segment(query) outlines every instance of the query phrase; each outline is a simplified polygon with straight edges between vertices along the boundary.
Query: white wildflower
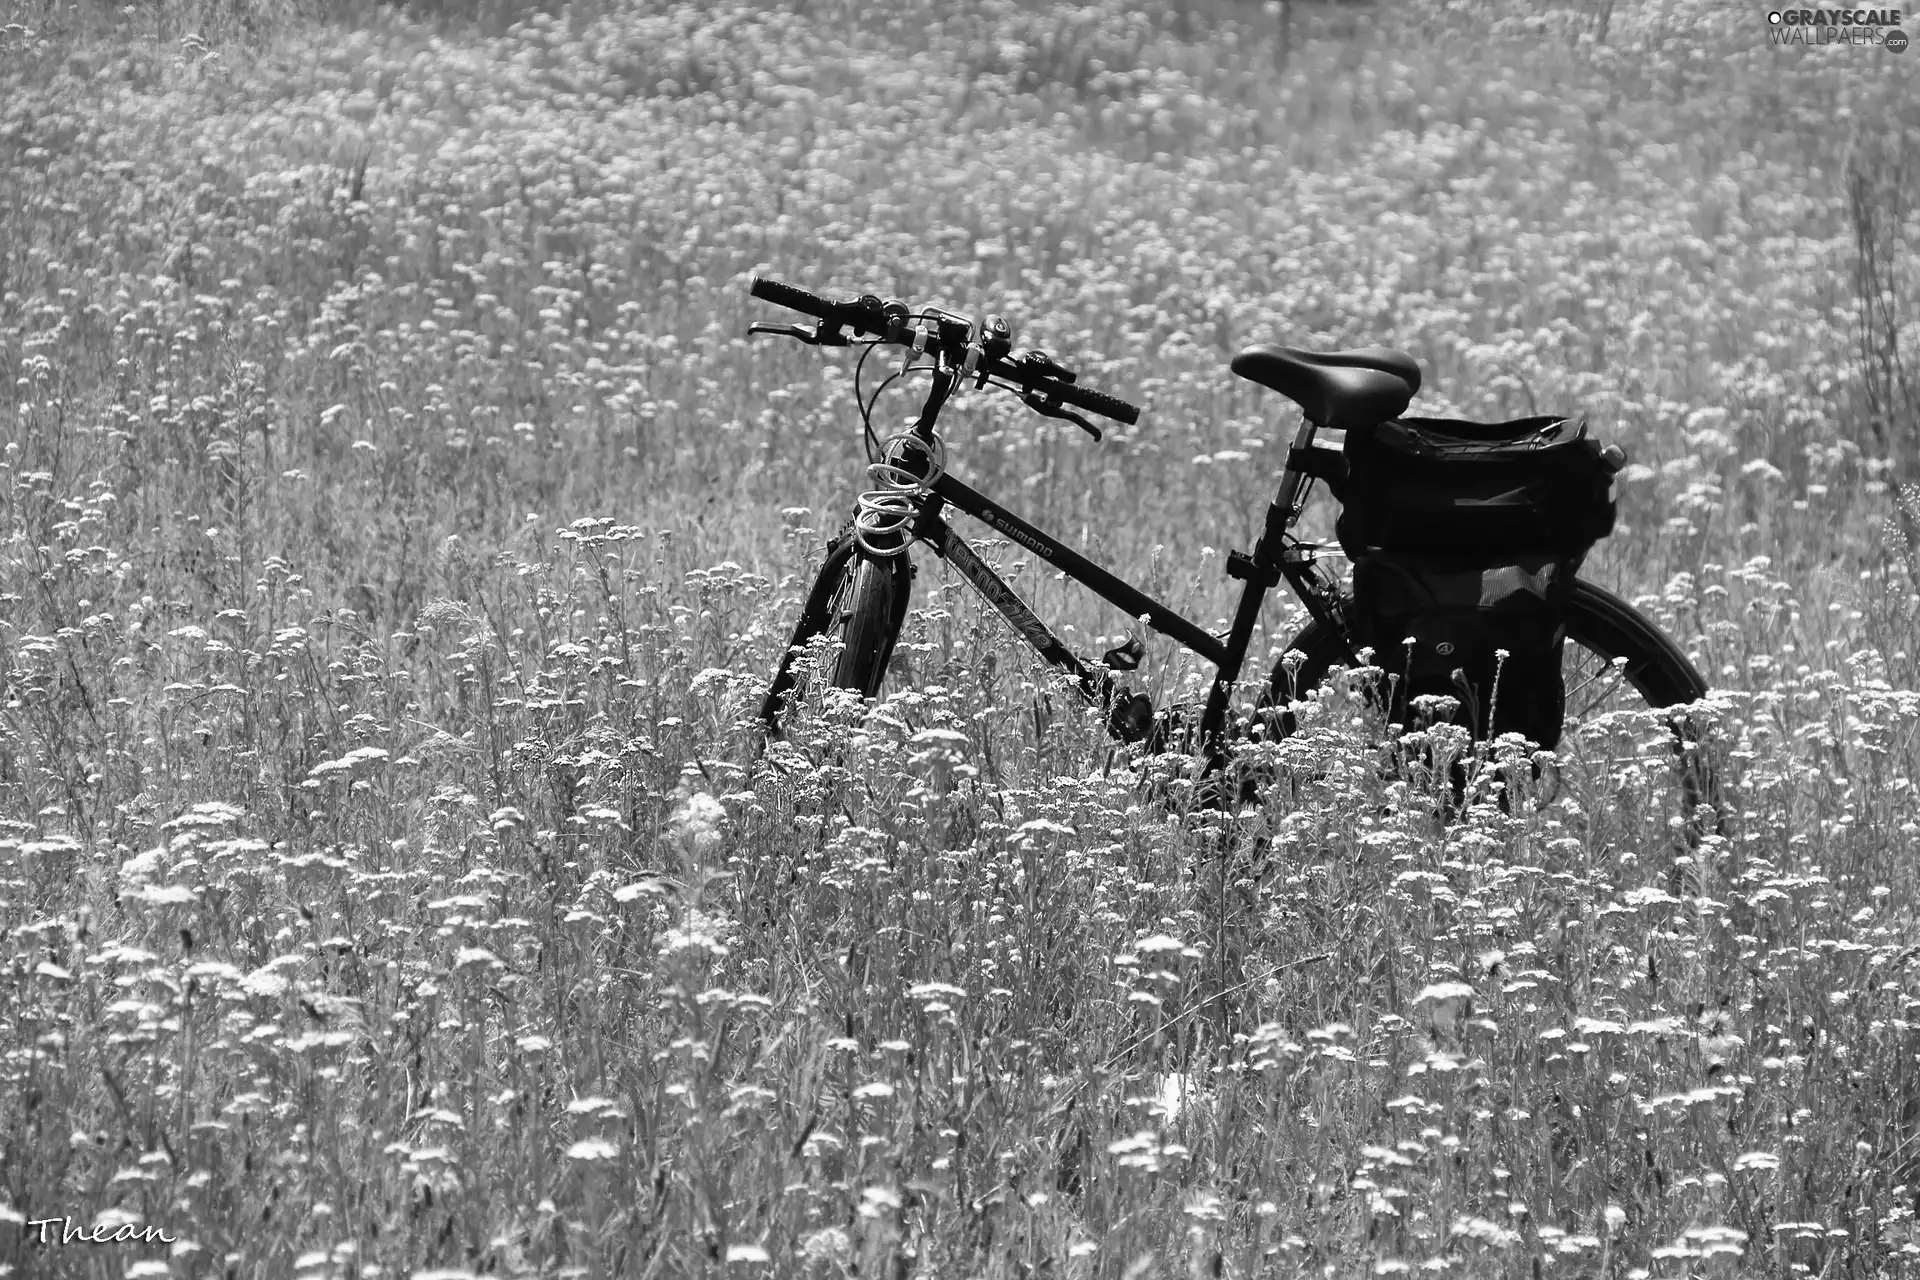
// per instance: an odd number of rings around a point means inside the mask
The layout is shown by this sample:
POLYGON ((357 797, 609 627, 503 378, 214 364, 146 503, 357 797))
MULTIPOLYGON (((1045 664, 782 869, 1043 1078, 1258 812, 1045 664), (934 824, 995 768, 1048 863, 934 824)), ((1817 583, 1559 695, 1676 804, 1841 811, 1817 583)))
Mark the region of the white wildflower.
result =
POLYGON ((695 792, 686 796, 670 815, 668 825, 669 835, 691 855, 701 858, 713 851, 720 843, 722 827, 727 817, 725 810, 715 798, 706 792, 695 792))

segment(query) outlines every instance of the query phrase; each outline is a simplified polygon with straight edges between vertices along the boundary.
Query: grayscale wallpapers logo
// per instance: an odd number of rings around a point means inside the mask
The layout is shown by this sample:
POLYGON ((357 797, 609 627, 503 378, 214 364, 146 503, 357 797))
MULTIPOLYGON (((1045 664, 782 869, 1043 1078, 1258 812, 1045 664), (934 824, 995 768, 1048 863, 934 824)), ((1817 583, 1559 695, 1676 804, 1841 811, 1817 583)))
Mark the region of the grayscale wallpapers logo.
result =
POLYGON ((1908 46, 1908 36, 1902 28, 1903 11, 1897 9, 1795 9, 1769 12, 1768 19, 1770 36, 1775 45, 1827 46, 1838 45, 1880 46, 1890 53, 1903 53, 1908 46))

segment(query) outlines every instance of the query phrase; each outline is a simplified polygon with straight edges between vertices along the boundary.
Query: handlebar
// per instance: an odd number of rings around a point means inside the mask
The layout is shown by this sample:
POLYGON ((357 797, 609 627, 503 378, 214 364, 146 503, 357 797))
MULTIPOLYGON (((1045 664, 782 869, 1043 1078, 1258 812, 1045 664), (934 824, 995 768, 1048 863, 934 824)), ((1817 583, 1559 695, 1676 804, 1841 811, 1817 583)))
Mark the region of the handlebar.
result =
POLYGON ((902 345, 951 363, 982 385, 991 377, 1017 384, 1028 407, 1048 416, 1069 418, 1099 439, 1099 430, 1064 408, 1068 405, 1130 425, 1138 421, 1140 409, 1122 399, 1076 384, 1077 375, 1053 361, 1045 351, 1012 348, 1009 326, 995 315, 982 324, 931 307, 912 312, 903 301, 868 295, 825 295, 757 274, 748 288, 751 295, 817 319, 815 328, 753 324, 748 331, 779 333, 819 345, 848 345, 851 335, 902 345))

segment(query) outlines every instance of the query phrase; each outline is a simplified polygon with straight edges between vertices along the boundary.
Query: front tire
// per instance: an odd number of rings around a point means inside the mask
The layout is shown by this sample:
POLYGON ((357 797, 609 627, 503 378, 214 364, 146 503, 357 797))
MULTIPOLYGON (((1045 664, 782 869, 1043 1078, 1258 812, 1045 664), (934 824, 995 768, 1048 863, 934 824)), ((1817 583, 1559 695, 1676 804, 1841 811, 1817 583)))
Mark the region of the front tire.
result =
POLYGON ((896 619, 896 597, 902 604, 910 587, 906 574, 896 575, 895 568, 906 563, 903 555, 879 560, 856 556, 842 596, 837 602, 829 622, 829 633, 839 635, 844 641, 832 672, 832 687, 858 690, 864 698, 877 696, 899 629, 896 619))
POLYGON ((843 642, 827 674, 831 687, 857 689, 864 698, 878 695, 910 598, 913 568, 905 553, 877 558, 861 554, 846 531, 828 545, 827 554, 813 584, 762 707, 762 719, 770 735, 778 737, 787 718, 804 693, 795 664, 798 655, 816 638, 826 634, 843 642))

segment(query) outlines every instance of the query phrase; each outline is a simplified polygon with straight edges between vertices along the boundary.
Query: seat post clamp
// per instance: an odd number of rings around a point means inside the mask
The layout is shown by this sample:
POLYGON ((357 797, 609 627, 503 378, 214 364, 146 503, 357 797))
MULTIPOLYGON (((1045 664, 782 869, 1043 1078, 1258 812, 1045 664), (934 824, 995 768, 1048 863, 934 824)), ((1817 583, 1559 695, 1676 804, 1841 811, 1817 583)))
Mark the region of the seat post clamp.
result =
POLYGON ((1256 583, 1265 588, 1272 588, 1281 581, 1282 575, 1278 568, 1263 566, 1246 554, 1238 551, 1231 551, 1227 558, 1227 572, 1230 577, 1256 583))

